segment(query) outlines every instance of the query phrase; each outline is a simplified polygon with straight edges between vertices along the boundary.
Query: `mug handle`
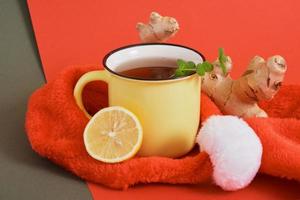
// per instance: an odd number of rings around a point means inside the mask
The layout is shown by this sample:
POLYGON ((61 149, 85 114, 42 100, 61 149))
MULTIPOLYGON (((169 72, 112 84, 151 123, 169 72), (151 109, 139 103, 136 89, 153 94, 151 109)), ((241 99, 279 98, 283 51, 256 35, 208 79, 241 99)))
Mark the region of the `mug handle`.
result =
POLYGON ((78 106, 90 120, 91 116, 92 117, 86 110, 83 104, 82 97, 82 92, 84 88, 89 82, 96 81, 103 81, 107 83, 109 83, 109 75, 107 71, 103 70, 96 70, 98 71, 94 71, 88 72, 81 76, 80 78, 77 82, 75 87, 73 93, 76 103, 78 106))

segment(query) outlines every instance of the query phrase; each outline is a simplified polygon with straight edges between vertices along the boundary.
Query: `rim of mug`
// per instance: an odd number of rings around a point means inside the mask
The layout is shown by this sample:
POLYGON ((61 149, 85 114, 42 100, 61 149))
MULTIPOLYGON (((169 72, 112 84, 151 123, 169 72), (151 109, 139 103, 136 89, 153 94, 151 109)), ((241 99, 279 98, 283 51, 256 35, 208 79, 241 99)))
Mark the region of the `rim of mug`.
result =
POLYGON ((121 50, 133 47, 142 46, 160 45, 167 46, 174 46, 184 48, 192 51, 199 55, 202 58, 203 62, 207 60, 206 59, 204 55, 198 51, 190 47, 189 47, 182 45, 171 43, 140 43, 138 44, 133 44, 120 47, 111 51, 105 55, 102 61, 103 67, 108 71, 113 74, 123 78, 135 80, 144 81, 154 82, 161 81, 169 81, 173 80, 173 81, 185 79, 190 77, 196 74, 197 73, 194 73, 190 75, 185 76, 176 78, 169 78, 155 79, 137 78, 124 75, 120 74, 109 68, 106 64, 108 58, 113 54, 121 50))

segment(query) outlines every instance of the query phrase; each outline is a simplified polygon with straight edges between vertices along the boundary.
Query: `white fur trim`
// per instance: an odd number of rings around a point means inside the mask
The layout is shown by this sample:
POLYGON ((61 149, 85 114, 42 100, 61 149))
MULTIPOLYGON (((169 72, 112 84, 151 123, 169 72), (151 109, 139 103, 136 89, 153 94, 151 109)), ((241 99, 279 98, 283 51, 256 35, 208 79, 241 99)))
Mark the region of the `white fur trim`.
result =
POLYGON ((234 116, 212 116, 205 121, 197 137, 197 142, 200 146, 200 150, 208 153, 214 168, 213 174, 213 178, 216 184, 223 188, 225 190, 232 191, 246 187, 254 178, 261 164, 262 150, 262 146, 259 139, 253 130, 244 120, 234 116))

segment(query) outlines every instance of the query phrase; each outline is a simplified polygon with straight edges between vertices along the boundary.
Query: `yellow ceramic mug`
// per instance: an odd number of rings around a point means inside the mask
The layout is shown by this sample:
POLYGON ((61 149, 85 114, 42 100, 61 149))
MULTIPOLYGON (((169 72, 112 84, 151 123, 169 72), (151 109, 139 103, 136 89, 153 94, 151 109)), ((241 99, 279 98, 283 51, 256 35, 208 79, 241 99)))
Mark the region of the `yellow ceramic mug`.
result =
POLYGON ((104 81, 108 83, 109 100, 109 106, 122 106, 133 112, 137 116, 141 123, 143 128, 143 140, 139 155, 144 156, 157 156, 178 157, 183 155, 188 152, 193 148, 200 118, 200 99, 201 79, 197 74, 175 79, 153 80, 146 80, 126 77, 117 73, 119 68, 123 70, 139 67, 160 66, 172 65, 172 67, 176 67, 176 60, 179 58, 192 61, 199 63, 204 61, 204 57, 198 52, 190 48, 178 45, 170 44, 140 44, 123 47, 113 51, 105 56, 103 63, 105 70, 94 71, 84 74, 77 83, 74 90, 74 95, 78 105, 89 118, 90 116, 85 109, 82 102, 82 90, 87 83, 98 80, 104 81))

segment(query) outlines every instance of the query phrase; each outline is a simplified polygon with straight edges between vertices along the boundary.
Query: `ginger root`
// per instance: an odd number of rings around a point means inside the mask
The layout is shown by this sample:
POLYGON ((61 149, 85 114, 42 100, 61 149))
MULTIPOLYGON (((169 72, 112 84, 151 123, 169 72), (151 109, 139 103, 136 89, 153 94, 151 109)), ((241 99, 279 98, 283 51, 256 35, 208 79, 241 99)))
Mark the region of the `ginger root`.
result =
POLYGON ((157 42, 163 42, 169 38, 175 35, 179 29, 179 26, 177 20, 171 17, 166 16, 162 16, 156 12, 152 12, 150 16, 150 19, 149 24, 139 23, 137 23, 136 27, 139 33, 140 38, 142 42, 146 43, 157 42))
MULTIPOLYGON (((236 115, 242 117, 266 117, 268 116, 266 112, 257 105, 258 101, 263 100, 271 100, 278 91, 284 78, 287 67, 286 63, 283 57, 277 55, 270 57, 265 61, 261 56, 255 56, 251 61, 247 69, 239 79, 233 80, 227 72, 227 74, 223 74, 220 68, 218 59, 213 63, 214 67, 213 71, 205 74, 202 80, 202 89, 216 104, 224 114, 236 115)), ((232 62, 229 56, 227 56, 227 61, 225 64, 227 71, 231 70, 232 62)))
MULTIPOLYGON (((242 117, 266 117, 268 116, 266 112, 258 106, 258 101, 263 100, 271 100, 278 91, 282 83, 287 67, 286 62, 283 57, 277 55, 270 57, 265 61, 261 56, 255 56, 251 61, 247 69, 240 78, 234 80, 230 77, 229 73, 232 67, 231 57, 227 56, 227 61, 225 65, 227 73, 225 75, 220 66, 219 58, 213 64, 213 71, 206 73, 202 79, 202 89, 216 104, 224 114, 235 115, 242 117)), ((153 11, 150 16, 150 21, 148 25, 138 22, 137 27, 142 42, 162 42, 175 35, 179 29, 179 26, 175 18, 169 17, 163 17, 153 11)))

